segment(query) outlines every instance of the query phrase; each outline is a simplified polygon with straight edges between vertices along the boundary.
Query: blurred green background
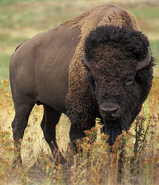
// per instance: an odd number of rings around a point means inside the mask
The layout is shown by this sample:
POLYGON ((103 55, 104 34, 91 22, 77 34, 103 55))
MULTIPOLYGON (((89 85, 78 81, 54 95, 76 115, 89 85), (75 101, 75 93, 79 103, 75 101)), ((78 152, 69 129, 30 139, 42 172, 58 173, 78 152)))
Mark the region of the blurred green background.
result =
POLYGON ((139 25, 141 29, 148 37, 150 41, 151 48, 156 59, 157 64, 154 71, 154 75, 159 75, 159 0, 146 0, 148 1, 140 0, 95 0, 33 0, 0 0, 0 81, 4 79, 9 79, 9 64, 10 58, 14 51, 17 45, 26 39, 33 37, 37 33, 50 29, 62 23, 67 20, 76 16, 82 13, 87 10, 99 5, 106 4, 110 4, 125 8, 135 15, 138 21, 139 25))

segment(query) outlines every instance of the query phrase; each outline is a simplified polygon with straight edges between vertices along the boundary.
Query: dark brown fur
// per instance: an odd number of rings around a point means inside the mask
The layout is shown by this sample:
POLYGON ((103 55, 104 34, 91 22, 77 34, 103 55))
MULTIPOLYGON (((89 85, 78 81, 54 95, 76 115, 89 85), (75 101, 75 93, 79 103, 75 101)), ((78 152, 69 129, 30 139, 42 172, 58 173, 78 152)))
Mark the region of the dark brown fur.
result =
POLYGON ((85 83, 84 87, 78 91, 84 96, 79 101, 78 103, 78 107, 73 107, 72 98, 68 100, 69 104, 69 108, 71 115, 71 117, 69 112, 69 117, 71 121, 73 130, 71 139, 73 140, 78 135, 79 138, 84 136, 83 130, 91 128, 94 124, 94 117, 99 116, 102 120, 103 124, 105 125, 104 132, 110 135, 109 142, 111 144, 113 144, 117 136, 122 133, 122 129, 123 130, 127 131, 137 115, 140 111, 143 103, 147 97, 151 87, 152 83, 152 69, 154 58, 153 60, 153 56, 149 64, 146 68, 137 71, 136 67, 138 62, 142 61, 146 56, 148 50, 149 44, 147 37, 141 33, 141 32, 125 28, 126 27, 121 28, 112 26, 102 26, 91 32, 85 41, 85 45, 84 49, 86 57, 90 64, 90 68, 86 66, 87 74, 87 80, 90 84, 85 83), (111 102, 118 104, 121 108, 121 117, 115 121, 108 121, 104 116, 100 114, 100 105, 109 103, 111 102), (126 82, 130 76, 134 78, 132 85, 127 85, 126 82), (78 126, 75 135, 75 125, 73 128, 73 123, 78 126), (89 89, 91 85, 92 89, 89 89))

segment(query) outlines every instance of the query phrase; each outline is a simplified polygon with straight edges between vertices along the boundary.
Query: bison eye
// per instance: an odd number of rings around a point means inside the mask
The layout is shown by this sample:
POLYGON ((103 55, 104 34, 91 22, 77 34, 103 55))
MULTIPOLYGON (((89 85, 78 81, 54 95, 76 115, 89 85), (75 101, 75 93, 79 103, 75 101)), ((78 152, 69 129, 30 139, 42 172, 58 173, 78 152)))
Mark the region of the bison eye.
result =
POLYGON ((93 80, 96 87, 97 87, 98 83, 97 84, 97 80, 93 75, 93 80))
POLYGON ((125 85, 129 86, 133 84, 134 82, 134 78, 135 77, 132 76, 128 77, 125 81, 125 85))
POLYGON ((95 86, 96 88, 98 84, 96 80, 94 82, 95 86))

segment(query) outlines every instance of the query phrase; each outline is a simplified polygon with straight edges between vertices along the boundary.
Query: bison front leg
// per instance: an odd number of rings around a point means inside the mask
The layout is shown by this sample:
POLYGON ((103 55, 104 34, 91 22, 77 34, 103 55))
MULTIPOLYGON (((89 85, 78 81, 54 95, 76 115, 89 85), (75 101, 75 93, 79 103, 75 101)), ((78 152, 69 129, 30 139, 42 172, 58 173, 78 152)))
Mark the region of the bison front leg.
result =
POLYGON ((76 124, 71 124, 70 133, 70 140, 74 148, 76 153, 77 153, 77 149, 76 142, 78 139, 83 139, 81 138, 85 137, 84 129, 83 131, 80 126, 76 124))
POLYGON ((89 117, 87 113, 85 117, 83 113, 82 115, 74 116, 70 116, 69 118, 71 122, 70 135, 70 140, 73 145, 74 148, 77 154, 77 150, 76 141, 85 137, 86 136, 84 132, 86 130, 88 130, 95 126, 95 117, 93 116, 89 117))
POLYGON ((82 129, 79 125, 75 124, 71 124, 70 133, 70 139, 73 144, 77 139, 83 139, 81 138, 85 137, 84 129, 83 131, 82 129))

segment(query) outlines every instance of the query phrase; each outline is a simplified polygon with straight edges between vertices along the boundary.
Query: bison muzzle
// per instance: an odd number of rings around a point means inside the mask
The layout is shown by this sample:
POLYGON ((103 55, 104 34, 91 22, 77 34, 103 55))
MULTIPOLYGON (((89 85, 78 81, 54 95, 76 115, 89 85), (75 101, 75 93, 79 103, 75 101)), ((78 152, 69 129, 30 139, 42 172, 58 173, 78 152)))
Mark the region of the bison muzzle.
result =
POLYGON ((118 119, 119 118, 120 118, 121 109, 119 105, 111 102, 105 102, 103 103, 99 106, 99 110, 102 117, 103 118, 105 118, 107 120, 114 121, 118 119))
POLYGON ((69 20, 57 27, 45 32, 39 34, 30 39, 25 41, 17 47, 10 61, 10 81, 15 110, 15 116, 12 124, 13 132, 13 136, 16 148, 19 140, 23 138, 24 131, 27 125, 29 115, 35 104, 42 104, 44 107, 44 113, 41 125, 46 140, 50 147, 52 152, 58 147, 56 141, 55 128, 62 113, 65 113, 69 118, 71 123, 70 134, 70 138, 72 143, 85 136, 84 131, 95 126, 95 119, 98 117, 104 125, 103 130, 105 134, 109 134, 109 144, 112 146, 117 136, 121 134, 123 130, 127 131, 140 111, 143 103, 147 97, 152 85, 154 59, 152 55, 147 37, 142 33, 134 16, 129 12, 123 9, 112 6, 99 6, 75 18, 69 20))

